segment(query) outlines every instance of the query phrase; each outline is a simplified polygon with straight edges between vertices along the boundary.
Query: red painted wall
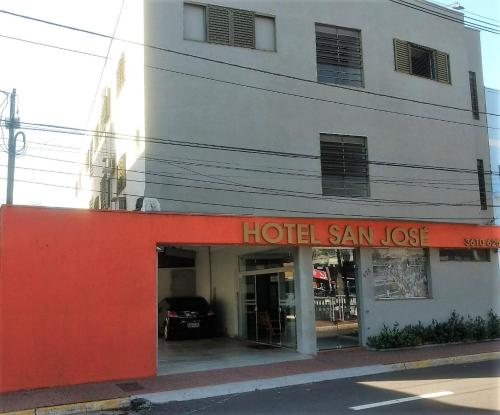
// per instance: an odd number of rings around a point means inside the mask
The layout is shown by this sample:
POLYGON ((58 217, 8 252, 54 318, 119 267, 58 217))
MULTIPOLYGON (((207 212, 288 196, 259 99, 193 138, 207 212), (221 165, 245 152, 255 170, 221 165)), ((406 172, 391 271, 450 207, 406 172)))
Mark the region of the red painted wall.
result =
MULTIPOLYGON (((370 224, 380 230, 387 225, 394 226, 400 222, 350 221, 321 219, 271 218, 161 214, 2 206, 0 214, 0 392, 156 375, 156 243, 175 244, 242 244, 242 222, 315 223, 319 237, 324 238, 329 223, 370 224)), ((500 228, 468 225, 426 224, 429 228, 429 246, 461 246, 464 237, 500 238, 500 228)), ((422 226, 422 224, 405 222, 406 226, 422 226)))

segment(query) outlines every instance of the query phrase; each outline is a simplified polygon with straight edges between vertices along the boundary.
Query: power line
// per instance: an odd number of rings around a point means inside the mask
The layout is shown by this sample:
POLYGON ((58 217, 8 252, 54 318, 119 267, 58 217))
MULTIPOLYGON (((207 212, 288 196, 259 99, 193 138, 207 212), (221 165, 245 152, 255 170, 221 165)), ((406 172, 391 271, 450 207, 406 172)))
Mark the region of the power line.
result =
MULTIPOLYGON (((237 64, 222 60, 205 57, 181 51, 121 38, 80 28, 73 26, 65 25, 51 21, 41 19, 4 10, 0 10, 1 13, 50 25, 61 28, 80 32, 109 39, 113 39, 118 41, 169 53, 210 62, 261 73, 317 85, 338 89, 342 89, 363 94, 367 94, 387 98, 421 104, 462 111, 471 112, 471 109, 452 106, 407 98, 360 89, 336 84, 322 83, 313 80, 291 75, 275 72, 253 67, 237 64)), ((481 112, 479 113, 483 114, 495 116, 500 116, 500 114, 481 112)), ((81 53, 86 54, 86 52, 78 51, 74 50, 75 53, 81 53)), ((45 44, 45 46, 58 48, 54 46, 45 44)), ((73 51, 65 48, 61 48, 67 51, 73 51)), ((144 65, 146 67, 155 68, 155 67, 144 65)), ((90 56, 97 56, 91 53, 90 56)), ((43 46, 43 43, 38 45, 43 46)), ((18 38, 15 40, 22 40, 18 38)), ((37 42, 31 42, 36 44, 37 42)))
MULTIPOLYGON (((185 159, 167 159, 155 157, 140 156, 138 159, 147 160, 164 163, 177 168, 185 168, 185 164, 196 166, 201 166, 211 168, 248 171, 254 173, 261 173, 281 176, 280 180, 286 179, 290 178, 295 181, 311 180, 318 181, 322 176, 316 172, 318 171, 306 170, 314 174, 305 174, 303 170, 289 169, 282 169, 277 171, 269 170, 262 170, 257 167, 251 168, 243 168, 239 166, 235 166, 230 163, 222 163, 226 165, 212 164, 206 163, 220 163, 218 162, 209 160, 185 159)), ((417 178, 407 179, 406 180, 392 176, 370 175, 369 182, 389 185, 422 188, 426 188, 444 190, 456 190, 477 193, 477 178, 471 183, 460 182, 440 181, 427 179, 422 181, 417 178), (451 185, 459 186, 461 187, 448 187, 451 185), (467 189, 464 187, 471 187, 474 189, 467 189), (444 186, 437 186, 444 183, 444 186)), ((194 170, 188 174, 191 175, 209 177, 208 175, 194 170)), ((227 175, 209 175, 220 184, 222 179, 218 176, 227 177, 227 175)), ((104 155, 115 156, 115 154, 101 149, 98 153, 104 155)), ((256 179, 259 177, 237 176, 231 173, 231 178, 249 178, 256 179)), ((171 172, 167 177, 185 179, 185 175, 179 177, 171 172)), ((147 171, 129 169, 128 171, 144 174, 147 171)), ((206 181, 198 179, 186 179, 196 181, 214 183, 213 181, 206 181)), ((91 164, 95 167, 104 167, 103 165, 97 164, 91 164)), ((44 151, 58 151, 51 149, 41 149, 44 151)), ((238 182, 236 185, 240 186, 249 187, 238 182)), ((30 156, 43 159, 46 157, 40 156, 30 156)), ((49 159, 53 161, 67 161, 65 160, 49 159)), ((75 162, 71 162, 80 165, 84 163, 75 162)), ((33 147, 31 148, 40 149, 40 147, 33 147)), ((31 143, 40 144, 44 144, 35 142, 31 143)), ((487 189, 486 193, 491 193, 487 189)), ((251 186, 255 188, 261 187, 251 186)))
MULTIPOLYGON (((184 163, 196 166, 225 169, 237 170, 260 173, 269 173, 283 175, 301 176, 305 179, 317 179, 322 177, 317 170, 297 169, 293 169, 281 167, 279 170, 261 170, 261 168, 273 168, 269 166, 264 166, 254 165, 250 168, 241 167, 241 165, 217 160, 185 158, 169 159, 147 156, 141 156, 140 159, 163 162, 174 164, 184 163), (216 164, 206 164, 208 163, 218 163, 216 164)), ((77 147, 69 147, 58 145, 49 144, 37 142, 32 140, 30 143, 65 149, 73 149, 77 151, 68 150, 46 149, 39 147, 31 147, 45 151, 55 151, 70 152, 76 154, 81 153, 77 147)), ((465 183, 463 178, 459 181, 448 181, 441 179, 425 179, 426 183, 448 184, 467 185, 465 186, 477 185, 477 179, 470 179, 475 183, 465 183)), ((117 154, 111 151, 101 149, 98 153, 105 156, 109 156, 113 157, 117 154)), ((397 177, 393 176, 370 175, 370 177, 390 179, 397 177)), ((411 181, 407 180, 395 180, 410 183, 419 182, 418 178, 413 177, 411 181)), ((103 167, 97 164, 92 165, 103 167)), ((85 163, 77 163, 82 165, 85 163)))
MULTIPOLYGON (((493 34, 500 34, 500 31, 480 25, 475 23, 467 22, 461 19, 452 17, 436 11, 430 10, 421 6, 407 2, 403 0, 388 0, 393 3, 416 10, 420 11, 420 12, 435 16, 449 21, 461 24, 466 24, 470 27, 476 29, 492 33, 493 34)), ((485 22, 483 23, 490 24, 485 22)))
MULTIPOLYGON (((469 126, 475 128, 486 128, 494 130, 500 130, 500 128, 477 124, 463 122, 408 113, 360 105, 331 100, 276 90, 245 84, 189 73, 174 70, 166 68, 147 65, 143 65, 144 67, 191 77, 208 80, 220 83, 248 88, 283 95, 321 102, 330 103, 351 107, 404 116, 429 120, 447 123, 469 126)), ((43 44, 29 41, 29 43, 33 43, 37 45, 50 47, 67 51, 86 54, 85 52, 43 44)), ((438 104, 427 104, 431 105, 435 105, 447 108, 461 110, 470 112, 470 110, 456 107, 450 107, 438 104)), ((483 112, 480 113, 493 116, 499 116, 499 114, 483 112)), ((104 56, 89 54, 91 56, 105 58, 104 56)), ((17 38, 7 37, 16 40, 22 40, 17 38)), ((0 37, 6 37, 0 34, 0 37)), ((323 85, 330 85, 328 84, 320 84, 323 85)), ((315 83, 317 82, 309 81, 315 83)))
MULTIPOLYGON (((230 85, 243 87, 277 94, 321 102, 334 104, 368 110, 391 114, 435 121, 454 124, 468 126, 475 128, 486 128, 494 130, 500 130, 500 128, 483 125, 445 119, 408 113, 378 108, 332 100, 324 98, 320 98, 287 92, 230 81, 174 70, 167 68, 148 65, 144 64, 143 66, 150 69, 162 71, 216 82, 230 85)), ((464 109, 437 104, 426 103, 429 105, 434 105, 446 108, 470 112, 470 109, 464 109)), ((42 46, 46 46, 58 49, 58 47, 39 43, 40 42, 28 42, 42 46)), ((62 50, 67 51, 86 54, 85 52, 62 48, 62 50)), ((483 114, 494 116, 499 116, 500 114, 481 112, 483 114)), ((306 80, 305 81, 321 85, 333 86, 329 84, 320 84, 314 81, 306 80)), ((90 56, 96 57, 106 58, 103 56, 90 54, 90 56)), ((419 101, 413 101, 419 103, 426 104, 425 102, 419 101)), ((400 98, 404 100, 409 100, 407 99, 400 98)))
MULTIPOLYGON (((376 203, 404 205, 439 206, 468 207, 474 207, 479 205, 473 201, 471 202, 448 203, 450 202, 433 202, 423 201, 368 198, 356 197, 355 201, 340 199, 334 196, 324 196, 321 194, 310 192, 287 190, 248 185, 237 183, 232 185, 253 190, 228 189, 214 188, 181 184, 175 183, 157 182, 142 180, 138 180, 126 179, 133 182, 143 182, 147 184, 157 184, 165 186, 189 188, 208 190, 267 195, 303 198, 327 201, 332 201, 339 204, 347 204, 368 205, 378 207, 384 206, 376 203)), ((222 184, 227 186, 228 184, 224 183, 174 176, 170 174, 154 173, 152 172, 147 174, 149 175, 170 178, 174 178, 192 181, 214 184, 222 184)), ((74 163, 70 161, 60 160, 38 156, 27 156, 29 157, 61 162, 74 163)), ((145 174, 145 171, 129 169, 128 172, 135 172, 145 174)), ((54 171, 45 171, 53 173, 70 174, 68 172, 54 171)), ((92 177, 104 179, 104 176, 94 175, 92 177)))
MULTIPOLYGON (((159 144, 206 149, 221 151, 239 152, 290 158, 299 158, 315 160, 320 160, 320 155, 294 153, 260 149, 248 147, 240 147, 210 144, 193 141, 181 140, 176 140, 168 138, 163 138, 144 136, 138 138, 140 138, 147 142, 159 144)), ((137 139, 136 135, 127 134, 112 132, 102 132, 94 130, 61 126, 52 124, 44 124, 38 123, 22 122, 22 128, 29 130, 50 132, 83 136, 90 134, 95 135, 99 134, 111 138, 127 140, 137 139)), ((477 174, 478 170, 443 166, 426 165, 385 161, 368 160, 361 164, 368 164, 384 166, 441 171, 459 173, 477 174)), ((495 172, 484 172, 490 174, 500 174, 495 172)))
MULTIPOLYGON (((500 20, 497 20, 490 17, 479 14, 472 12, 467 9, 466 8, 463 12, 467 14, 475 15, 484 19, 490 20, 494 22, 500 23, 500 20)), ((441 3, 435 0, 432 0, 432 4, 433 3, 437 4, 442 7, 446 7, 448 6, 444 3, 441 3)))
MULTIPOLYGON (((419 220, 425 221, 428 220, 445 220, 449 221, 451 219, 449 216, 445 217, 420 217, 398 216, 393 216, 389 217, 380 215, 368 215, 344 214, 336 212, 326 212, 301 210, 283 209, 268 207, 252 206, 252 207, 241 205, 217 203, 184 199, 178 199, 162 197, 156 197, 156 199, 174 202, 188 203, 221 207, 240 208, 251 210, 260 210, 287 213, 308 214, 329 216, 333 218, 338 217, 373 219, 390 219, 419 220)), ((72 186, 59 185, 48 183, 24 180, 16 179, 16 181, 24 183, 48 186, 75 190, 72 186)), ((477 220, 490 221, 494 218, 462 217, 458 217, 453 220, 477 220)), ((131 194, 129 193, 125 196, 138 197, 144 197, 144 195, 131 194)), ((82 189, 94 192, 100 192, 100 190, 82 189)), ((168 213, 168 211, 163 211, 163 213, 168 213)), ((5 180, 4 178, 0 178, 1 180, 5 180)))
MULTIPOLYGON (((137 159, 148 160, 164 163, 177 168, 185 168, 184 164, 211 168, 248 171, 254 173, 261 173, 281 176, 280 180, 289 179, 296 181, 312 180, 316 181, 322 177, 316 171, 311 170, 283 169, 277 171, 267 170, 260 170, 258 166, 251 168, 243 168, 226 162, 222 162, 223 165, 206 163, 221 163, 213 160, 185 159, 169 159, 141 156, 137 159), (304 174, 304 171, 313 173, 315 174, 304 174)), ((442 190, 456 190, 477 193, 477 178, 471 183, 465 183, 463 180, 459 182, 426 179, 422 180, 415 178, 405 180, 394 176, 369 175, 369 179, 370 183, 378 183, 396 186, 400 186, 420 188, 426 188, 442 190), (464 187, 473 187, 473 189, 467 189, 464 187), (460 187, 448 187, 454 185, 460 187), (444 186, 437 186, 444 183, 444 186)), ((79 153, 79 151, 69 151, 53 149, 47 149, 35 146, 30 147, 37 150, 46 151, 79 153)), ((106 155, 114 157, 116 155, 109 151, 105 151, 101 149, 98 154, 106 155)), ((209 175, 220 182, 220 176, 227 177, 225 174, 213 174, 209 175)), ((232 173, 230 178, 250 178, 255 179, 259 177, 241 176, 236 176, 232 173)), ((204 176, 208 176, 197 171, 193 171, 188 175, 204 176)), ((140 173, 144 174, 146 171, 129 169, 128 171, 140 173)), ((185 178, 185 175, 179 177, 174 174, 170 174, 169 177, 176 178, 185 178)), ((91 164, 95 167, 104 167, 103 165, 97 164, 91 164)), ((32 140, 31 143, 45 145, 45 143, 40 143, 32 140)), ((188 179, 191 180, 205 182, 204 180, 196 179, 188 179)), ((83 163, 75 162, 74 164, 83 165, 83 163)), ((65 147, 50 145, 53 147, 65 147)), ((236 185, 242 186, 240 182, 236 185)), ((491 193, 487 189, 486 193, 491 193)), ((45 157, 37 156, 42 159, 45 157)), ((208 183, 214 183, 212 180, 208 183)))
MULTIPOLYGON (((472 17, 465 16, 465 14, 469 14, 484 18, 485 19, 490 20, 496 22, 500 22, 494 19, 471 12, 466 9, 463 11, 464 15, 464 19, 468 19, 480 22, 489 25, 493 26, 500 27, 500 25, 499 25, 492 23, 486 22, 485 20, 472 18, 472 17)), ((416 0, 417 1, 422 4, 429 5, 434 7, 445 8, 449 10, 447 5, 446 4, 431 0, 431 2, 426 1, 416 0)))
POLYGON ((96 89, 87 119, 87 125, 90 118, 93 110, 100 86, 105 70, 108 60, 111 49, 112 44, 114 39, 122 13, 124 6, 125 0, 122 1, 116 22, 114 26, 113 34, 112 34, 104 61, 103 65, 97 85, 96 89))

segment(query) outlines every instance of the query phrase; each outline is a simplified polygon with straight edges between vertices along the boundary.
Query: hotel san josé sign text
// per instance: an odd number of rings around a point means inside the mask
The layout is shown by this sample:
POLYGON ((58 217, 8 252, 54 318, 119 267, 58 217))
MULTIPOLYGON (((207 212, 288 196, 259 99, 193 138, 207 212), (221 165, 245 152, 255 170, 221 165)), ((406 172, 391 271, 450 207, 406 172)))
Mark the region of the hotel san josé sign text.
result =
POLYGON ((243 244, 282 244, 305 245, 352 246, 388 246, 411 247, 428 247, 428 237, 429 229, 424 226, 417 227, 397 225, 380 227, 374 227, 370 225, 328 224, 327 223, 318 225, 309 223, 289 223, 267 222, 263 223, 251 222, 243 222, 243 244))

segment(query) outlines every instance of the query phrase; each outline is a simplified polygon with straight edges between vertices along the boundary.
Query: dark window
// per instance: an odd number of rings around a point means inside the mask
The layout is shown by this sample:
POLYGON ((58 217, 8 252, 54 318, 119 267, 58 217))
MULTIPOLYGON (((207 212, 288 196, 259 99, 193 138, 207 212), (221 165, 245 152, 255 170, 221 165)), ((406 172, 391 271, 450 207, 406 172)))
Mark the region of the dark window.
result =
POLYGON ((490 261, 490 250, 486 249, 470 249, 441 248, 439 251, 440 257, 440 261, 477 261, 475 262, 484 261, 490 261))
POLYGON ((100 184, 100 201, 101 209, 109 209, 111 206, 111 191, 110 187, 111 181, 107 178, 105 177, 101 179, 100 184))
POLYGON ((410 48, 411 70, 411 74, 428 78, 433 80, 433 64, 432 51, 427 49, 422 48, 417 46, 411 45, 410 48))
POLYGON ((485 184, 484 167, 483 160, 481 159, 477 159, 477 166, 478 182, 480 198, 481 210, 487 210, 486 186, 485 184))
POLYGON ((369 186, 368 163, 366 140, 365 137, 320 134, 322 185, 323 195, 328 196, 361 197, 369 196, 369 186))
POLYGON ((316 48, 317 62, 318 82, 340 84, 361 87, 363 86, 363 68, 360 31, 356 30, 318 24, 316 24, 316 48))
POLYGON ((96 196, 94 200, 93 207, 93 209, 100 209, 100 200, 99 196, 96 196))
POLYGON ((478 97, 477 90, 476 73, 469 70, 470 95, 471 93, 471 107, 472 111, 473 119, 480 120, 479 111, 478 97))
POLYGON ((119 194, 125 189, 126 185, 126 154, 123 154, 120 159, 117 166, 117 187, 116 191, 118 195, 119 194))
POLYGON ((396 71, 435 80, 442 83, 451 84, 451 79, 449 65, 449 57, 446 53, 398 39, 394 39, 394 58, 396 71))
POLYGON ((118 209, 121 210, 127 210, 127 201, 126 197, 120 197, 117 199, 118 203, 118 209))

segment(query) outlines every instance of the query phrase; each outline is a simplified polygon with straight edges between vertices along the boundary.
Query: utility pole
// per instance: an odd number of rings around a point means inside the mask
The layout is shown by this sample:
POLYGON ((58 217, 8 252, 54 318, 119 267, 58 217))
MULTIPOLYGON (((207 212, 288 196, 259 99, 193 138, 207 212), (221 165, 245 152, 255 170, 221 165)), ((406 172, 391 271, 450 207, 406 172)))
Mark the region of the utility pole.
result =
POLYGON ((9 121, 5 123, 9 131, 8 152, 8 166, 7 191, 6 204, 13 204, 14 173, 15 171, 15 157, 22 154, 26 149, 26 137, 23 131, 15 132, 15 131, 19 126, 19 118, 16 118, 16 89, 14 89, 10 95, 10 114, 9 121), (21 150, 17 151, 17 136, 21 136, 23 140, 23 146, 21 150))
POLYGON ((16 146, 15 125, 16 127, 15 116, 15 111, 16 91, 14 88, 10 96, 10 116, 8 126, 9 133, 8 148, 8 170, 7 185, 7 189, 6 204, 13 204, 14 173, 15 169, 16 146))

